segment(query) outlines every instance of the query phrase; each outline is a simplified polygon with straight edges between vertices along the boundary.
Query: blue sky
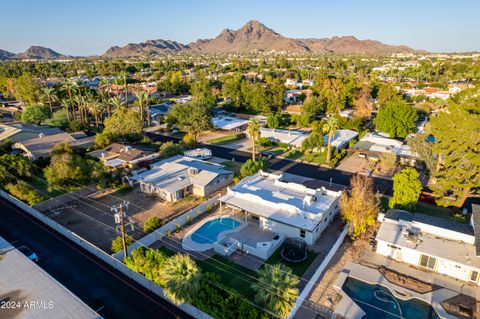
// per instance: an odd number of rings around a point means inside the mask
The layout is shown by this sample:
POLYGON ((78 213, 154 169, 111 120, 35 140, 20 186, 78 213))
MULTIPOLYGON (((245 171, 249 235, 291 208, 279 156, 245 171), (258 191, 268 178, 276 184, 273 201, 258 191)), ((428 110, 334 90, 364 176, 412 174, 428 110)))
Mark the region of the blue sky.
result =
POLYGON ((101 54, 109 47, 115 45, 122 46, 130 42, 140 42, 150 39, 170 39, 185 43, 201 38, 213 38, 225 28, 237 29, 251 19, 256 19, 285 36, 301 38, 312 37, 330 37, 336 35, 353 35, 360 39, 372 39, 391 44, 404 44, 417 49, 424 49, 434 52, 452 52, 480 50, 480 0, 420 0, 384 1, 350 0, 337 1, 317 0, 286 1, 282 0, 222 0, 81 0, 0 0, 0 7, 2 11, 2 25, 0 29, 0 48, 16 53, 24 51, 31 45, 46 46, 64 54, 81 55, 101 54))

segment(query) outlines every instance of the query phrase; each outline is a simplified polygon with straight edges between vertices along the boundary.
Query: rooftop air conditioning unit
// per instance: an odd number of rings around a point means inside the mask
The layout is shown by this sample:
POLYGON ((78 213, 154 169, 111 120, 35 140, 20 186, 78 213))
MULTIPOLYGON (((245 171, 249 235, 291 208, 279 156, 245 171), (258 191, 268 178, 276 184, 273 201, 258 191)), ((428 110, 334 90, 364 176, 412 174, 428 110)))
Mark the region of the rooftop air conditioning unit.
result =
POLYGON ((189 175, 195 175, 199 173, 199 169, 194 167, 190 167, 188 170, 189 175))

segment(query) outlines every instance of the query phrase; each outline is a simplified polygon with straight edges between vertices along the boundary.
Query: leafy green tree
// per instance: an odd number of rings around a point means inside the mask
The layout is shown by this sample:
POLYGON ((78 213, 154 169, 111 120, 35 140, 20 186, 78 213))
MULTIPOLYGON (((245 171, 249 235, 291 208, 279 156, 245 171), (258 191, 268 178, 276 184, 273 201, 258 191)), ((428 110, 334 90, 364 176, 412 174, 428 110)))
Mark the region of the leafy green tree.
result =
POLYGON ((333 138, 335 134, 338 129, 338 120, 334 117, 330 117, 327 121, 323 126, 323 131, 328 134, 327 155, 326 162, 330 164, 331 156, 331 145, 333 138))
POLYGON ((277 128, 281 126, 282 114, 280 113, 270 113, 267 117, 267 126, 270 128, 277 128))
POLYGON ((420 159, 424 164, 427 169, 430 173, 434 173, 436 169, 437 160, 433 151, 433 144, 427 140, 427 134, 416 134, 414 137, 407 139, 407 144, 411 149, 413 153, 418 155, 420 159))
POLYGON ((50 126, 54 126, 58 127, 63 128, 67 127, 69 125, 67 112, 64 108, 57 111, 53 112, 50 118, 45 121, 46 124, 50 126))
POLYGON ((440 112, 435 116, 431 118, 431 125, 430 132, 435 138, 432 151, 438 156, 438 164, 434 174, 435 183, 431 187, 438 198, 436 203, 443 206, 462 205, 463 201, 480 187, 480 109, 480 101, 478 87, 461 93, 448 103, 446 107, 446 112, 440 112))
POLYGON ((107 118, 104 122, 105 128, 101 134, 105 134, 109 137, 111 141, 119 140, 136 141, 141 139, 143 135, 143 124, 139 113, 133 109, 129 109, 122 107, 117 109, 113 112, 111 117, 107 118))
POLYGON ((152 216, 146 220, 143 227, 144 227, 144 231, 145 233, 149 233, 161 227, 162 226, 162 222, 158 217, 154 216, 152 216))
POLYGON ((310 116, 307 114, 293 114, 291 117, 291 121, 295 123, 297 127, 305 128, 309 126, 311 122, 310 120, 310 116))
POLYGON ((26 72, 14 80, 14 88, 13 95, 21 102, 25 104, 32 104, 40 102, 41 91, 39 86, 30 73, 26 72))
POLYGON ((159 153, 159 158, 163 159, 172 157, 177 155, 181 155, 186 149, 186 148, 183 144, 179 143, 174 143, 171 141, 169 141, 164 143, 160 146, 159 153))
POLYGON ((240 171, 240 175, 242 178, 253 175, 259 171, 260 170, 261 170, 265 171, 268 167, 268 160, 262 157, 255 161, 254 161, 250 159, 245 162, 241 167, 240 171))
POLYGON ((10 183, 5 186, 6 190, 13 196, 17 198, 22 201, 26 202, 29 206, 36 204, 45 200, 45 198, 41 195, 32 187, 23 181, 19 181, 15 184, 10 183))
POLYGON ((317 131, 312 131, 312 133, 303 141, 301 145, 302 151, 310 152, 317 148, 321 147, 324 143, 324 139, 323 134, 322 134, 317 131))
POLYGON ((394 100, 398 100, 401 98, 399 92, 392 84, 388 83, 381 83, 379 87, 377 94, 377 100, 380 107, 380 109, 389 102, 394 100))
POLYGON ((316 96, 312 95, 306 99, 303 105, 302 104, 302 109, 303 113, 309 117, 316 117, 321 115, 325 113, 326 107, 326 101, 319 96, 316 96))
POLYGON ((389 206, 392 208, 413 211, 417 202, 419 197, 422 190, 422 185, 419 179, 419 175, 417 171, 413 168, 406 168, 395 174, 393 178, 394 184, 393 186, 394 190, 393 198, 392 196, 389 201, 389 206))
MULTIPOLYGON (((122 238, 121 236, 117 236, 116 238, 112 240, 111 246, 111 250, 114 254, 123 250, 123 243, 122 238)), ((134 239, 130 236, 126 235, 125 241, 126 240, 127 247, 133 244, 134 243, 134 239)))
POLYGON ((375 223, 378 214, 380 210, 380 205, 379 194, 374 194, 372 186, 372 180, 370 177, 357 174, 352 177, 350 181, 350 190, 343 193, 340 199, 340 213, 342 217, 348 224, 348 230, 351 237, 355 238, 364 236, 375 223))
POLYGON ((192 101, 194 104, 201 105, 207 109, 213 108, 216 104, 216 97, 212 94, 212 90, 208 79, 204 78, 199 81, 191 85, 192 97, 192 101))
POLYGON ((255 162, 256 158, 256 144, 257 140, 261 137, 259 120, 257 118, 253 118, 249 121, 247 129, 247 133, 249 137, 252 141, 252 161, 255 162))
POLYGON ((326 110, 328 114, 334 115, 339 113, 345 106, 345 98, 342 81, 339 79, 331 78, 323 81, 320 93, 320 95, 326 99, 326 110))
POLYGON ((298 290, 296 287, 299 281, 297 277, 293 275, 290 268, 283 264, 279 263, 272 266, 268 265, 264 268, 258 271, 259 274, 258 281, 252 284, 252 288, 256 291, 255 302, 257 302, 280 318, 286 318, 292 309, 298 296, 298 290))
POLYGON ((244 105, 244 96, 242 92, 242 83, 243 81, 241 76, 240 75, 236 75, 233 77, 229 78, 225 81, 222 89, 223 91, 223 95, 226 97, 230 97, 234 106, 236 110, 244 105))
POLYGON ((91 159, 85 159, 75 153, 70 145, 65 143, 58 144, 53 148, 50 163, 44 170, 44 174, 48 184, 49 191, 58 188, 70 190, 77 189, 92 182, 97 182, 102 179, 105 172, 105 168, 102 162, 91 159))
POLYGON ((24 110, 21 115, 21 121, 24 123, 28 123, 40 125, 42 122, 50 117, 50 112, 48 107, 43 105, 31 105, 26 107, 25 106, 24 110))
POLYGON ((0 183, 5 184, 15 180, 17 178, 28 178, 33 175, 34 169, 32 164, 29 159, 25 157, 11 154, 4 154, 0 156, 0 183))
POLYGON ((182 131, 193 134, 196 140, 199 134, 212 128, 211 117, 212 119, 213 111, 211 105, 204 104, 198 99, 184 105, 180 104, 176 104, 170 111, 166 119, 169 123, 178 125, 178 126, 182 131))
MULTIPOLYGON (((128 268, 145 276, 149 280, 161 286, 163 286, 165 283, 163 276, 163 269, 167 258, 162 252, 141 246, 133 250, 130 255, 124 259, 124 261, 128 268)), ((122 244, 121 237, 116 237, 120 239, 119 246, 115 247, 119 251, 123 250, 123 246, 122 244)))
POLYGON ((378 112, 377 116, 374 121, 375 124, 378 131, 388 133, 390 137, 394 138, 396 137, 405 138, 409 134, 415 132, 416 122, 418 117, 415 109, 404 102, 399 100, 392 100, 384 105, 378 112))
POLYGON ((165 285, 164 290, 165 294, 171 301, 177 305, 184 303, 190 303, 199 290, 200 286, 200 282, 202 275, 200 268, 196 264, 188 255, 176 254, 168 259, 165 263, 163 271, 163 275, 165 279, 165 285))

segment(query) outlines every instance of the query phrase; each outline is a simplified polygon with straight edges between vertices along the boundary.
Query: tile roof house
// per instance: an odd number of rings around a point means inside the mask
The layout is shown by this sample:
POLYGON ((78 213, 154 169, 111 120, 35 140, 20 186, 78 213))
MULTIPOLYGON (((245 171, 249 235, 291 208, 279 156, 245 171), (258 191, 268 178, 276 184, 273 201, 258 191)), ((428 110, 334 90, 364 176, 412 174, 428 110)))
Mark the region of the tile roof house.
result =
POLYGON ((96 157, 104 162, 107 166, 111 168, 122 167, 131 167, 138 164, 143 163, 147 163, 154 160, 154 159, 158 158, 158 154, 152 150, 147 150, 139 149, 129 145, 123 145, 119 143, 114 143, 100 150, 96 150, 88 153, 87 154, 91 156, 96 157))
POLYGON ((87 136, 84 132, 70 133, 63 132, 50 135, 45 135, 41 134, 37 137, 17 142, 11 147, 14 149, 18 149, 24 152, 24 155, 32 160, 48 157, 56 144, 67 143, 73 147, 81 147, 86 148, 94 144, 94 136, 87 136))
POLYGON ((151 169, 145 172, 139 174, 135 174, 129 179, 133 182, 138 183, 142 192, 156 195, 163 200, 170 202, 175 202, 191 194, 202 197, 207 196, 216 191, 230 184, 233 178, 233 172, 225 169, 224 166, 179 155, 151 164, 151 169))

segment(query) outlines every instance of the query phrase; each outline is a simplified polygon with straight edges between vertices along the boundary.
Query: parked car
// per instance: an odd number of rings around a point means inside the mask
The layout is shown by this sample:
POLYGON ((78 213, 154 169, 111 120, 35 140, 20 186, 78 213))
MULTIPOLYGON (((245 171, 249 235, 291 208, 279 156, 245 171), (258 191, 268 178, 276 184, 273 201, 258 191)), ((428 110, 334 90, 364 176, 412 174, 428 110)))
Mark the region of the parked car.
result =
POLYGON ((265 151, 266 152, 261 152, 261 155, 267 158, 267 159, 271 159, 276 156, 275 155, 273 152, 265 151))
POLYGON ((31 249, 26 246, 21 246, 17 248, 17 249, 33 262, 38 262, 40 258, 39 258, 37 254, 32 251, 31 249))

